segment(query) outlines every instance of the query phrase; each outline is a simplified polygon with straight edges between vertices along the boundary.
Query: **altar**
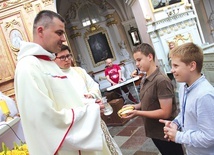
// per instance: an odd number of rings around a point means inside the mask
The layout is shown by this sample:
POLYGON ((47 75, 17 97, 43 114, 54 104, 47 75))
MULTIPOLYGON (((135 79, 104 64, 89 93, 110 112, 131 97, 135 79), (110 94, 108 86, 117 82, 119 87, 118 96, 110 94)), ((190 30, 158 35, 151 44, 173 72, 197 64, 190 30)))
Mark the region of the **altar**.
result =
MULTIPOLYGON (((14 147, 14 143, 18 144, 19 145, 22 143, 20 142, 25 142, 25 140, 22 127, 20 117, 16 116, 17 117, 13 117, 15 118, 7 122, 0 122, 0 144, 5 143, 6 146, 10 149, 12 149, 14 147)), ((2 148, 0 146, 0 152, 2 148)))

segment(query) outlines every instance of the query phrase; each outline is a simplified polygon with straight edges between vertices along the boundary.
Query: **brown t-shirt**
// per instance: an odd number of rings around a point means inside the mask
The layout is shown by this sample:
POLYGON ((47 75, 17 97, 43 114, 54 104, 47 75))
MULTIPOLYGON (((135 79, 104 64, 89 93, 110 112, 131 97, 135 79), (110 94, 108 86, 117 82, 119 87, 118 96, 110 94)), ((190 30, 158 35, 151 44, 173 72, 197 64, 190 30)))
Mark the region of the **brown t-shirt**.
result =
MULTIPOLYGON (((172 83, 168 77, 164 74, 157 68, 154 73, 152 73, 149 77, 144 79, 141 86, 140 95, 141 106, 141 110, 146 111, 150 111, 158 109, 160 109, 160 106, 159 99, 162 99, 173 98, 173 108, 171 117, 167 119, 172 120, 177 113, 176 112, 176 106, 174 90, 172 83)), ((163 130, 164 124, 160 123, 158 119, 154 119, 143 117, 145 128, 146 136, 152 138, 158 139, 165 140, 163 130)))

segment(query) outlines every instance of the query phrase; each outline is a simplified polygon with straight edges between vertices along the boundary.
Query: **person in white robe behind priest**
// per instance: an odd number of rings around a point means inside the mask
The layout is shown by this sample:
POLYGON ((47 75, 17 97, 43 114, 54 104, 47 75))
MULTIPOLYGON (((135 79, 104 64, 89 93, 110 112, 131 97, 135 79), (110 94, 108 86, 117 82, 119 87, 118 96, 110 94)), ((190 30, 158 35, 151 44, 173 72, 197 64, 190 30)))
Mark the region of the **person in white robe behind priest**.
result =
POLYGON ((66 45, 63 44, 61 48, 61 52, 55 54, 56 56, 55 62, 57 63, 57 64, 66 75, 68 76, 72 83, 73 83, 77 86, 75 86, 78 90, 79 93, 85 98, 94 98, 101 99, 101 92, 100 92, 98 83, 95 82, 91 77, 83 68, 74 66, 73 64, 74 64, 73 56, 72 56, 70 48, 66 45))
POLYGON ((71 82, 69 76, 62 71, 54 61, 56 57, 55 54, 61 51, 62 44, 66 41, 65 36, 65 20, 58 14, 52 11, 44 10, 37 14, 33 24, 33 42, 22 42, 17 58, 18 62, 16 68, 14 85, 15 83, 15 93, 20 115, 25 138, 29 151, 29 155, 39 155, 43 154, 48 155, 119 155, 123 154, 113 145, 109 146, 106 139, 105 134, 101 127, 102 125, 100 116, 100 112, 104 107, 101 102, 83 102, 82 95, 75 86, 79 79, 75 79, 75 81, 71 82))
MULTIPOLYGON (((66 45, 63 44, 61 48, 61 51, 55 54, 56 56, 55 61, 56 63, 59 67, 66 75, 73 84, 74 84, 78 91, 77 91, 80 95, 81 96, 86 99, 86 100, 83 100, 83 102, 88 100, 87 99, 96 99, 94 98, 100 99, 102 98, 101 93, 99 89, 99 84, 94 81, 93 79, 83 68, 74 66, 74 61, 70 48, 66 45)), ((102 128, 104 132, 105 137, 108 139, 108 145, 112 147, 110 148, 114 148, 115 147, 119 152, 119 149, 113 138, 111 136, 107 129, 107 127, 104 121, 102 121, 102 128)), ((113 152, 117 150, 111 150, 113 155, 114 154, 116 154, 113 152)))

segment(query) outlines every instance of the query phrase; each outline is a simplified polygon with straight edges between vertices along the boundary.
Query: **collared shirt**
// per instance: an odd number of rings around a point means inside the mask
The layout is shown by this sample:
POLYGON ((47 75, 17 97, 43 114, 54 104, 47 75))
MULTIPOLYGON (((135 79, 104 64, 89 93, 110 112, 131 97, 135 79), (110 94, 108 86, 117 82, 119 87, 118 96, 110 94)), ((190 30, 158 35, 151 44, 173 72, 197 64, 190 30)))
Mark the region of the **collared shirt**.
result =
POLYGON ((187 155, 214 155, 214 131, 213 133, 214 127, 214 89, 212 85, 208 81, 203 74, 199 79, 194 82, 191 86, 184 85, 180 87, 179 97, 180 103, 181 111, 177 117, 175 118, 176 122, 181 127, 182 131, 177 131, 175 142, 180 143, 185 145, 187 151, 187 155))
MULTIPOLYGON (((158 68, 148 77, 143 79, 140 92, 141 109, 144 111, 149 111, 156 110, 161 108, 160 105, 159 99, 163 99, 172 98, 173 100, 173 108, 171 118, 167 118, 170 119, 174 119, 173 115, 176 115, 176 106, 174 92, 173 86, 169 78, 164 74, 160 72, 159 68, 158 68)), ((146 136, 152 138, 154 138, 164 140, 164 135, 163 130, 164 124, 160 123, 158 119, 153 119, 144 117, 143 120, 144 120, 146 136)))

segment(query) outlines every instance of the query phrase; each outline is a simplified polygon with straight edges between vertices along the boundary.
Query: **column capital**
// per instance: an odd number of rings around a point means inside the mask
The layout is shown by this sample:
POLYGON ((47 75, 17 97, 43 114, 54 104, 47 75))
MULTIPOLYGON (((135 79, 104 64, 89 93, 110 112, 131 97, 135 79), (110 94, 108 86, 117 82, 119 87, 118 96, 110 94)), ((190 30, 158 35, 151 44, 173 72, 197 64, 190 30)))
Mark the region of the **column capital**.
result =
POLYGON ((132 6, 135 2, 137 0, 125 0, 125 3, 130 6, 132 6))

